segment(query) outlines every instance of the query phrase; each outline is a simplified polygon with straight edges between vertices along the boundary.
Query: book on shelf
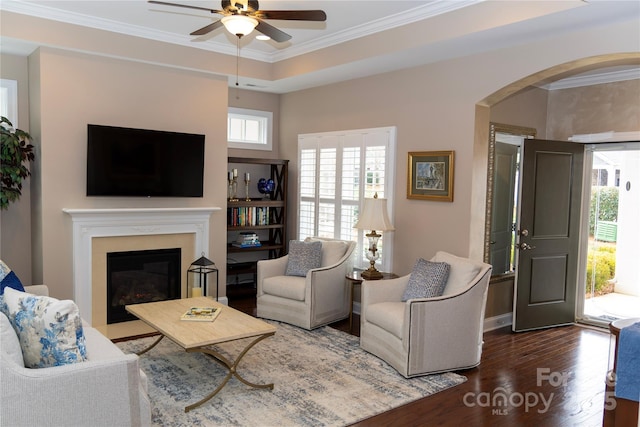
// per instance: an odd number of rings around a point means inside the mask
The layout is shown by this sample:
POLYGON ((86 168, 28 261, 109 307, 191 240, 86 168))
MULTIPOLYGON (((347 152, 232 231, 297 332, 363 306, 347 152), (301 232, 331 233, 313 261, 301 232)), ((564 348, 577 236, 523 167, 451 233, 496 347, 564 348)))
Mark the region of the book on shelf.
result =
POLYGON ((246 232, 242 232, 238 233, 238 240, 254 240, 258 238, 258 236, 256 232, 252 231, 244 231, 246 232))
POLYGON ((251 243, 252 242, 234 242, 233 241, 232 246, 239 248, 245 248, 258 247, 262 246, 260 242, 259 241, 251 243))
POLYGON ((186 321, 193 321, 210 322, 214 321, 219 314, 220 314, 221 308, 215 307, 193 307, 188 310, 181 316, 181 320, 186 321))
POLYGON ((228 214, 227 223, 231 226, 264 226, 269 225, 269 207, 233 207, 228 209, 228 214))
POLYGON ((256 232, 250 231, 245 232, 240 232, 237 237, 234 243, 238 245, 245 246, 260 246, 259 238, 256 232))

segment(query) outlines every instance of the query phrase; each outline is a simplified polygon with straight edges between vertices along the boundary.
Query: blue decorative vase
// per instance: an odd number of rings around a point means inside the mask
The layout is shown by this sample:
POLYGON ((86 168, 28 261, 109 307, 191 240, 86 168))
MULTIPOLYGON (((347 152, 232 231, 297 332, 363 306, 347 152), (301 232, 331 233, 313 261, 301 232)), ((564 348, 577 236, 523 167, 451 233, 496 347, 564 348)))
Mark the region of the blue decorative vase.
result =
POLYGON ((274 190, 275 186, 275 182, 271 179, 260 178, 258 181, 257 186, 260 193, 264 195, 268 198, 268 195, 274 190))

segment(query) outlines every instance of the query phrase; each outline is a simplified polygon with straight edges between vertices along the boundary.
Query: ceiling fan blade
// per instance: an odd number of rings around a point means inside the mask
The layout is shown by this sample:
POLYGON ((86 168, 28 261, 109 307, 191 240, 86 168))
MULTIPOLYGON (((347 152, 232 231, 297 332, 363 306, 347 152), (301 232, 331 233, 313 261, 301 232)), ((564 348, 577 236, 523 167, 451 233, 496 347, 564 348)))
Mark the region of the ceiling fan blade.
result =
POLYGON ((202 7, 183 4, 173 3, 154 0, 148 0, 148 3, 156 4, 161 5, 173 6, 193 9, 200 10, 208 11, 212 13, 220 14, 224 14, 224 12, 218 10, 202 7))
POLYGON ((314 21, 326 21, 326 13, 321 10, 282 10, 268 11, 260 10, 255 13, 256 17, 264 19, 289 20, 314 21))
POLYGON ((191 33, 189 34, 192 36, 199 36, 204 35, 222 26, 223 25, 221 19, 210 24, 191 33))
POLYGON ((263 34, 268 36, 272 39, 277 42, 283 42, 287 41, 291 39, 291 35, 288 34, 265 22, 261 20, 258 20, 258 24, 255 29, 263 34))

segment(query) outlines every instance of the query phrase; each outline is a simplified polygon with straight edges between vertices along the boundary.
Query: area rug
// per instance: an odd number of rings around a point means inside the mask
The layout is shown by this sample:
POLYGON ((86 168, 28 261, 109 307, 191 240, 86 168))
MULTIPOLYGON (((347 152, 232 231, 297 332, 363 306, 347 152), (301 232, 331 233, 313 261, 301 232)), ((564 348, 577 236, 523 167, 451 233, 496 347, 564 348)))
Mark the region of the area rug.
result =
MULTIPOLYGON (((465 382, 465 376, 449 373, 406 379, 383 361, 359 348, 359 338, 328 327, 308 331, 278 322, 270 322, 277 326, 277 333, 259 343, 248 352, 238 367, 238 372, 247 380, 256 383, 275 383, 274 390, 250 388, 234 377, 217 395, 201 406, 185 414, 184 407, 199 400, 216 388, 226 374, 226 370, 203 354, 186 352, 166 338, 150 351, 140 356, 140 367, 147 374, 153 425, 162 426, 344 426, 465 382)), ((117 343, 125 353, 136 352, 145 348, 156 339, 152 337, 117 343)), ((215 347, 226 356, 238 354, 248 342, 242 341, 215 347)))

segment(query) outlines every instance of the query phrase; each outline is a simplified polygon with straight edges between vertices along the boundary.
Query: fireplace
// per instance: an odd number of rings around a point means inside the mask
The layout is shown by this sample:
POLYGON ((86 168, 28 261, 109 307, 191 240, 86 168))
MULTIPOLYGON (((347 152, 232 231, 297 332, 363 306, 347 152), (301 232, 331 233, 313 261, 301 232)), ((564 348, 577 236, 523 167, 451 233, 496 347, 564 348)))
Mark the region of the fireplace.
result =
POLYGON ((125 306, 131 304, 177 299, 181 297, 181 283, 180 279, 181 263, 181 249, 176 247, 171 249, 139 250, 107 253, 107 297, 106 302, 107 324, 118 323, 137 319, 126 311, 125 306))
MULTIPOLYGON (((182 251, 182 265, 185 269, 196 256, 203 253, 207 256, 209 249, 209 226, 211 213, 221 211, 221 207, 197 207, 193 208, 129 208, 107 209, 64 209, 65 213, 71 216, 73 228, 74 299, 80 310, 81 316, 95 327, 104 328, 105 335, 109 334, 107 327, 106 303, 107 291, 106 254, 111 252, 162 249, 180 247, 182 251)), ((121 322, 108 326, 115 327, 128 324, 121 322)), ((183 286, 183 298, 186 298, 186 286, 183 286)), ((182 280, 186 280, 183 273, 182 280)))

